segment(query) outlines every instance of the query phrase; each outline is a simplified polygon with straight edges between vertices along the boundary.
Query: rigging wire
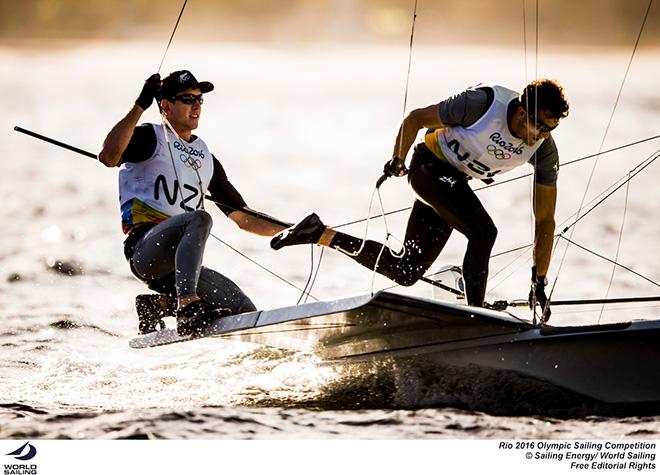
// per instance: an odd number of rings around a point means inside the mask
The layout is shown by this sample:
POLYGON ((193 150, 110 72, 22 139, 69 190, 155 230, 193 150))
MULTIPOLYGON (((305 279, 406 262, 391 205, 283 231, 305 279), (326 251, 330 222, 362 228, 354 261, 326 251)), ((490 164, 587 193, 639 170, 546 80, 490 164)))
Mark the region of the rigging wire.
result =
MULTIPOLYGON (((291 282, 272 271, 232 246, 217 236, 211 233, 210 236, 217 240, 244 258, 285 283, 290 286, 302 292, 302 295, 307 295, 318 301, 318 299, 306 291, 308 286, 306 284, 305 289, 301 289, 291 282)), ((167 142, 171 160, 175 175, 178 182, 178 174, 175 166, 168 135, 168 128, 177 139, 182 140, 167 119, 158 105, 161 113, 161 118, 164 134, 167 142)), ((184 0, 181 8, 158 68, 158 74, 160 72, 174 37, 177 30, 188 0, 184 0)), ((201 177, 196 167, 192 166, 197 176, 200 187, 202 189, 201 177)), ((200 201, 202 209, 204 209, 203 200, 203 196, 200 201)), ((313 258, 312 260, 312 268, 313 266, 313 258)), ((188 158, 191 159, 190 155, 188 158)))
POLYGON ((321 265, 322 260, 324 253, 324 247, 321 247, 317 267, 310 285, 309 288, 306 293, 303 303, 307 303, 308 297, 309 297, 317 278, 321 265))
MULTIPOLYGON (((176 138, 182 142, 186 142, 178 134, 174 128, 167 119, 161 107, 160 103, 158 103, 158 108, 160 113, 163 132, 167 144, 172 166, 177 183, 182 183, 180 182, 169 138, 168 128, 176 138)), ((184 0, 183 4, 176 21, 164 52, 158 68, 157 73, 160 73, 163 64, 177 30, 188 0, 184 0)), ((200 174, 193 158, 188 154, 187 161, 193 170, 195 171, 200 191, 203 190, 203 184, 200 174)), ((204 201, 202 196, 198 205, 204 211, 204 201)), ((184 200, 183 191, 183 186, 179 186, 179 190, 182 201, 184 200)))
MULTIPOLYGON (((640 173, 654 161, 660 157, 660 149, 648 157, 635 167, 628 172, 624 177, 618 180, 607 188, 588 203, 595 203, 595 205, 577 219, 580 220, 598 206, 622 187, 629 184, 636 175, 640 173)), ((655 285, 660 287, 660 284, 641 274, 617 262, 618 258, 613 260, 595 252, 577 243, 564 235, 574 224, 578 221, 566 226, 563 231, 555 235, 554 239, 563 239, 579 248, 611 263, 655 285)), ((491 255, 491 259, 514 252, 524 250, 530 248, 533 244, 529 244, 491 255)), ((565 219, 559 227, 563 226, 567 222, 578 213, 574 214, 565 219)))
POLYGON ((183 4, 176 22, 171 35, 167 44, 166 48, 159 65, 157 72, 160 73, 163 64, 166 56, 168 52, 181 18, 182 16, 188 0, 184 0, 183 4))
POLYGON ((296 303, 297 306, 301 301, 306 294, 307 294, 308 288, 314 272, 314 244, 310 244, 310 271, 306 282, 302 292, 296 303))
MULTIPOLYGON (((658 139, 660 135, 658 135, 620 146, 606 151, 602 151, 603 146, 625 82, 644 28, 653 0, 650 0, 645 16, 630 59, 620 88, 598 153, 579 158, 561 165, 563 167, 584 160, 595 157, 599 159, 602 155, 648 141, 658 139)), ((305 289, 301 289, 292 283, 257 262, 216 236, 211 233, 211 236, 241 256, 287 284, 318 301, 318 299, 305 289)), ((417 0, 415 0, 411 33, 409 52, 408 68, 406 80, 406 86, 404 98, 404 108, 403 113, 405 118, 405 111, 407 104, 407 99, 411 64, 412 52, 417 5, 417 0)), ((629 271, 638 276, 658 286, 659 284, 628 268, 618 263, 596 253, 580 245, 568 238, 564 236, 562 232, 554 237, 558 239, 561 238, 574 245, 629 271)), ((184 2, 162 58, 158 69, 159 73, 169 49, 188 0, 184 0, 184 2)), ((16 127, 14 129, 28 134, 55 144, 95 158, 95 155, 80 150, 38 135, 16 127)), ((531 175, 527 174, 511 179, 494 183, 490 185, 475 189, 477 191, 510 182, 531 175)), ((538 0, 536 4, 537 9, 536 14, 536 69, 538 73, 538 0)), ((570 227, 574 227, 576 223, 590 212, 603 201, 622 186, 623 183, 592 208, 580 216, 570 227)), ((409 207, 385 213, 381 201, 382 219, 389 215, 411 209, 409 207)), ((532 245, 526 245, 518 248, 493 255, 491 258, 500 256, 518 250, 529 248, 532 245)), ((333 226, 337 228, 366 221, 364 219, 333 226)), ((321 260, 320 257, 312 283, 312 287, 320 269, 321 260)), ((629 182, 634 176, 650 164, 650 162, 634 174, 629 174, 629 177, 624 184, 629 182)), ((581 203, 581 207, 576 214, 579 215, 584 203, 581 203)), ((527 59, 525 53, 525 69, 527 69, 527 59)), ((525 52, 527 51, 526 40, 525 38, 525 52)), ((366 218, 367 223, 371 218, 370 216, 366 218)), ((397 284, 386 289, 397 287, 397 284)), ((583 197, 583 201, 585 200, 587 191, 583 197)), ((524 34, 526 39, 526 25, 524 34)), ((659 157, 656 155, 651 161, 659 157)), ((323 254, 323 249, 321 249, 321 258, 323 254)), ((556 278, 553 287, 553 291, 556 283, 556 278)), ((523 9, 525 4, 523 0, 523 9)))
MULTIPOLYGON (((403 103, 401 128, 399 136, 398 150, 401 151, 403 142, 409 85, 410 73, 411 69, 413 48, 415 27, 417 15, 417 7, 418 1, 416 0, 414 2, 409 47, 407 68, 403 103)), ((390 237, 394 237, 389 231, 388 227, 381 195, 378 183, 375 187, 375 193, 377 193, 380 205, 382 219, 385 226, 386 236, 383 242, 375 263, 372 273, 371 288, 371 294, 374 295, 374 290, 377 268, 386 246, 392 256, 401 257, 406 253, 405 244, 402 243, 402 250, 398 254, 393 251, 389 245, 389 241, 390 237)), ((365 244, 366 236, 360 249, 361 251, 365 244)), ((405 157, 399 157, 405 161, 405 157)))
MULTIPOLYGON (((525 84, 529 84, 528 73, 528 65, 527 38, 527 23, 526 4, 526 0, 522 0, 523 12, 523 42, 524 70, 525 84)), ((529 218, 530 240, 534 241, 534 236, 533 232, 534 226, 534 218, 533 214, 530 209, 529 218)), ((529 183, 529 196, 533 196, 533 179, 529 183)), ((529 110, 529 99, 526 94, 526 102, 525 106, 526 110, 529 110)), ((531 174, 527 175, 531 177, 531 174)))
MULTIPOLYGON (((571 227, 601 204, 619 189, 647 167, 660 156, 660 149, 634 167, 622 178, 616 181, 602 192, 592 199, 587 205, 596 202, 591 208, 580 216, 577 221, 565 227, 562 232, 554 236, 554 239, 561 237, 568 240, 562 235, 571 227), (618 183, 623 179, 623 183, 618 183), (627 175, 628 178, 624 180, 627 175)), ((512 253, 518 251, 525 251, 533 247, 533 244, 527 244, 512 249, 491 255, 491 259, 512 253)), ((650 282, 655 284, 655 282, 625 266, 621 265, 614 261, 594 253, 594 254, 615 264, 650 282)), ((647 141, 660 137, 660 135, 628 144, 603 152, 606 153, 647 141)), ((505 266, 493 275, 489 280, 493 279, 520 258, 520 255, 515 258, 513 262, 505 266)), ((566 163, 565 165, 573 164, 586 159, 591 158, 596 155, 590 155, 566 163)), ((562 226, 578 213, 577 212, 567 218, 558 227, 562 226)), ((388 290, 397 287, 399 285, 393 285, 379 290, 388 290)), ((385 214, 391 214, 405 210, 405 209, 390 212, 385 214)), ((348 223, 343 225, 333 226, 336 228, 342 226, 346 226, 353 223, 348 223)), ((475 190, 475 191, 493 186, 492 184, 487 186, 475 190)), ((503 283, 501 282, 490 290, 503 283)), ((432 273, 424 277, 430 277, 432 273)), ((583 248, 590 252, 587 248, 583 248)))
MULTIPOLYGON (((304 290, 300 288, 293 283, 282 277, 248 256, 228 243, 212 233, 209 235, 238 254, 273 276, 299 291, 304 292, 304 290)), ((320 300, 310 294, 307 294, 315 300, 318 301, 320 300)))
MULTIPOLYGON (((406 252, 405 244, 390 233, 387 221, 384 215, 385 213, 383 204, 379 189, 376 186, 375 190, 378 196, 380 206, 381 214, 385 228, 386 236, 383 242, 375 263, 372 273, 371 287, 370 291, 373 296, 374 290, 377 268, 385 248, 387 248, 391 255, 397 258, 400 258, 404 256, 406 252), (389 245, 389 241, 391 237, 401 243, 401 251, 397 254, 389 245)), ((361 250, 364 246, 366 241, 366 236, 362 243, 361 250)))
POLYGON ((660 157, 660 151, 656 151, 633 169, 627 174, 628 178, 621 183, 617 185, 617 181, 602 193, 595 197, 590 203, 598 200, 595 204, 581 215, 579 215, 579 211, 573 214, 572 216, 577 216, 573 223, 564 228, 560 234, 563 234, 570 229, 574 229, 577 223, 585 217, 627 183, 649 166, 657 159, 660 157), (604 196, 599 201, 598 198, 604 194, 604 196), (611 189, 608 193, 607 191, 611 189))
MULTIPOLYGON (((615 260, 606 257, 591 250, 564 236, 564 234, 580 220, 592 211, 606 200, 622 187, 628 183, 658 158, 660 158, 660 149, 634 167, 625 175, 607 188, 588 203, 587 205, 596 202, 592 207, 574 222, 566 226, 561 233, 554 235, 555 240, 563 239, 583 250, 609 262, 641 278, 654 285, 660 287, 660 284, 626 266, 621 264, 615 260)), ((492 277, 488 279, 490 281, 521 257, 534 244, 527 244, 512 249, 491 255, 491 259, 519 251, 524 251, 514 258, 513 262, 505 266, 492 277)), ((562 226, 578 213, 574 213, 563 221, 558 227, 562 226)), ((398 284, 380 289, 383 290, 388 290, 399 286, 398 284)), ((429 273, 426 277, 433 275, 433 273, 429 273)))
MULTIPOLYGON (((609 153, 627 148, 636 145, 660 138, 660 134, 657 135, 612 148, 601 152, 584 156, 564 163, 560 165, 560 169, 567 166, 592 158, 602 156, 609 153)), ((523 178, 532 176, 534 173, 529 173, 509 179, 499 181, 491 184, 474 189, 474 191, 479 191, 518 180, 523 178)))
MULTIPOLYGON (((554 239, 562 238, 569 242, 577 245, 576 243, 563 235, 570 228, 610 197, 619 189, 628 183, 638 174, 650 165, 654 161, 660 157, 660 150, 655 152, 633 168, 622 178, 616 181, 602 192, 585 205, 586 206, 592 203, 596 202, 590 209, 585 212, 574 222, 564 228, 562 232, 554 236, 554 239), (602 199, 598 199, 602 196, 602 199)), ((581 248, 598 256, 656 285, 660 285, 648 278, 617 262, 600 255, 578 245, 581 248)), ((529 244, 491 255, 491 259, 505 255, 513 252, 526 250, 532 247, 534 244, 529 244)), ((643 142, 655 139, 660 136, 656 136, 645 139, 600 153, 602 154, 617 150, 643 142)), ((591 155, 568 162, 564 165, 575 163, 597 155, 591 155)), ((494 278, 509 266, 507 265, 493 276, 494 278)), ((573 216, 577 216, 577 212, 564 220, 564 224, 573 216)), ((386 290, 397 287, 399 285, 394 285, 380 290, 386 290)), ((492 184, 487 186, 475 190, 475 191, 493 186, 492 184)), ((387 213, 391 214, 405 210, 403 209, 387 213)), ((518 255, 514 260, 520 259, 518 255)), ((353 224, 354 223, 348 223, 344 225, 353 224)), ((521 176, 514 179, 522 178, 522 176, 521 176)))
MULTIPOLYGON (((388 244, 390 237, 394 237, 389 231, 385 212, 379 187, 383 180, 387 178, 387 174, 383 176, 375 186, 371 196, 368 209, 367 218, 359 221, 362 222, 366 221, 364 236, 360 247, 357 251, 351 252, 346 251, 340 248, 335 248, 339 251, 349 256, 355 257, 361 253, 365 247, 368 235, 368 231, 374 197, 377 195, 379 201, 381 213, 381 217, 385 226, 386 236, 376 259, 372 272, 371 289, 372 296, 374 292, 375 279, 380 259, 386 247, 393 256, 400 257, 404 255, 406 251, 404 244, 400 253, 395 253, 388 244)), ((414 1, 411 26, 406 77, 403 102, 401 127, 399 133, 399 137, 398 148, 401 149, 403 142, 408 93, 414 40, 414 34, 417 15, 417 8, 418 0, 414 1)))
MULTIPOLYGON (((531 245, 532 254, 532 261, 536 262, 535 254, 536 252, 536 240, 535 221, 537 196, 535 186, 535 178, 537 162, 537 154, 533 153, 534 165, 534 173, 528 174, 531 178, 528 181, 528 196, 530 197, 529 218, 529 225, 530 241, 535 244, 531 245)), ((537 0, 535 3, 535 44, 534 63, 535 65, 534 76, 535 81, 538 77, 538 55, 539 23, 539 5, 537 0)), ((524 61, 525 65, 525 87, 529 84, 527 66, 527 58, 526 9, 525 0, 523 0, 523 5, 524 41, 525 45, 524 49, 525 55, 524 61)), ((533 294, 531 303, 534 315, 533 319, 536 324, 536 307, 535 294, 533 294)), ((525 94, 525 104, 524 106, 526 111, 530 111, 529 94, 525 94)), ((535 88, 534 107, 536 110, 538 103, 538 88, 535 88)), ((526 133, 529 138, 530 120, 528 113, 526 118, 527 124, 526 133)), ((502 270, 506 269, 509 266, 505 266, 502 270)))
MULTIPOLYGON (((626 220, 630 187, 630 180, 626 180, 626 188, 623 211, 621 221, 614 260, 618 261, 620 251, 623 237, 623 232, 626 220)), ((612 286, 617 268, 617 266, 613 264, 612 270, 605 295, 606 300, 607 299, 612 286)), ((605 304, 602 304, 599 312, 598 323, 600 323, 605 306, 605 304)), ((643 23, 646 22, 652 1, 650 1, 643 23)), ((632 57, 625 72, 627 76, 632 61, 632 57)), ((634 49, 637 48, 641 34, 641 32, 637 39, 634 49)), ((618 102, 621 92, 620 90, 616 101, 618 102)), ((610 124, 608 121, 608 129, 610 124)))
MULTIPOLYGON (((527 253, 528 249, 532 247, 531 243, 530 245, 524 246, 517 249, 521 252, 513 258, 510 262, 506 264, 500 269, 494 272, 492 276, 488 277, 488 282, 495 280, 498 276, 522 259, 525 258, 525 263, 529 262, 530 259, 527 253)), ((491 292, 504 282, 510 277, 518 271, 518 266, 510 271, 507 275, 502 278, 501 281, 493 285, 489 288, 489 292, 491 292)), ((495 256, 491 256, 491 260, 492 258, 495 256)))
MULTIPOLYGON (((577 214, 579 216, 575 223, 570 227, 574 230, 574 225, 585 215, 591 211, 620 187, 617 187, 613 192, 609 194, 588 211, 581 216, 580 215, 584 206, 589 187, 591 183, 598 160, 603 153, 604 144, 617 107, 624 86, 643 31, 646 23, 653 0, 650 0, 632 53, 623 79, 618 92, 617 97, 599 148, 599 152, 595 155, 596 159, 579 208, 577 214)), ((539 35, 539 15, 538 0, 536 2, 535 22, 536 26, 535 37, 535 71, 537 77, 538 75, 538 57, 539 35)), ((523 28, 525 55, 525 75, 527 70, 526 39, 526 17, 525 2, 523 1, 523 28)), ((557 283, 558 277, 555 277, 550 293, 549 300, 550 300, 557 283)), ((619 242, 615 261, 618 260, 618 256, 623 228, 621 228, 619 242)), ((566 254, 566 249, 559 265, 558 275, 564 260, 566 254)), ((559 241, 557 240, 554 246, 553 254, 555 254, 557 246, 559 241)), ((635 175, 629 175, 629 178, 623 183, 629 183, 631 178, 635 175)), ((624 210, 624 223, 625 221, 625 208, 624 210)), ((403 211, 403 209, 395 211, 396 212, 403 211)), ((535 193, 532 198, 535 199, 535 193)), ((612 280, 614 275, 613 271, 612 280)), ((404 209, 410 209, 409 207, 404 209)))
MULTIPOLYGON (((534 172, 529 180, 530 196, 531 205, 529 209, 530 215, 530 233, 532 237, 532 261, 534 266, 536 266, 536 249, 537 240, 536 229, 536 219, 537 201, 538 197, 536 191, 536 176, 537 162, 538 158, 536 153, 533 154, 534 166, 534 172)), ((536 0, 535 5, 535 65, 534 80, 538 80, 539 42, 539 1, 536 0)), ((537 324, 536 295, 535 291, 530 294, 530 300, 533 316, 533 323, 537 324)), ((538 87, 534 87, 534 103, 533 108, 535 116, 538 116, 538 87)), ((530 135, 530 118, 528 112, 526 118, 527 125, 526 131, 528 139, 530 135)), ((527 94, 526 93, 526 110, 530 111, 527 94)), ((536 282, 532 282, 532 289, 536 289, 536 282)), ((541 314, 545 314, 546 308, 541 308, 541 314)))
POLYGON ((562 235, 557 235, 556 237, 566 240, 566 241, 584 251, 602 259, 629 272, 654 285, 660 288, 660 283, 656 282, 640 273, 616 261, 594 251, 562 235))
MULTIPOLYGON (((406 110, 407 106, 407 102, 409 87, 409 83, 412 60, 413 45, 415 25, 417 16, 417 0, 415 0, 413 9, 413 13, 409 46, 408 61, 406 78, 404 95, 402 115, 402 119, 406 120, 405 119, 406 110)), ((400 150, 403 140, 403 129, 402 129, 399 142, 399 148, 400 150)), ((405 160, 405 157, 401 157, 401 158, 405 160)))
MULTIPOLYGON (((653 163, 656 159, 660 158, 660 150, 658 150, 634 167, 621 178, 608 187, 584 206, 594 205, 570 224, 564 225, 577 215, 577 212, 566 218, 557 228, 565 226, 562 231, 554 236, 555 239, 559 238, 563 238, 568 242, 574 242, 563 235, 578 222, 590 213, 622 187, 631 181, 637 175, 653 163)), ((532 243, 492 255, 491 258, 499 257, 507 254, 531 247, 532 243)))
MULTIPOLYGON (((370 222, 372 218, 371 213, 375 196, 378 191, 378 187, 374 187, 371 196, 368 207, 367 218, 359 221, 360 222, 366 222, 364 236, 362 240, 362 243, 358 250, 350 252, 342 249, 338 247, 337 250, 346 255, 351 257, 355 257, 359 255, 363 250, 366 244, 366 240, 367 240, 370 222)), ((381 218, 386 214, 382 208, 382 200, 381 203, 381 218)), ((380 193, 378 193, 379 201, 380 199, 380 193)), ((333 229, 341 226, 334 226, 333 229)), ((387 224, 385 221, 385 227, 387 224)))
MULTIPOLYGON (((581 157, 564 163, 560 165, 560 168, 575 164, 585 160, 620 150, 660 138, 660 134, 616 147, 602 152, 581 157)), ((496 186, 505 184, 532 176, 534 173, 528 173, 505 180, 498 181, 491 184, 474 189, 474 192, 489 189, 496 186)), ((355 220, 340 224, 331 226, 334 229, 362 223, 373 218, 369 216, 369 217, 355 220)), ((409 210, 413 207, 409 206, 407 207, 391 211, 385 213, 385 216, 388 216, 409 210)))
MULTIPOLYGON (((175 163, 167 129, 169 129, 176 138, 182 142, 187 142, 181 138, 166 117, 161 107, 160 103, 158 103, 158 108, 160 113, 162 126, 176 180, 180 183, 177 170, 175 163)), ((169 50, 183 14, 188 0, 184 0, 161 60, 157 72, 160 73, 165 59, 169 50)), ((200 191, 203 190, 203 184, 202 179, 194 160, 188 152, 187 161, 191 168, 195 171, 200 191)), ((205 209, 203 196, 200 200, 196 209, 205 209)), ((184 199, 183 192, 183 186, 180 186, 179 189, 182 201, 184 199)))
POLYGON ((539 48, 539 0, 536 0, 535 9, 535 67, 535 79, 538 78, 538 70, 539 48))
POLYGON ((528 56, 527 49, 527 30, 526 25, 527 21, 526 16, 526 0, 522 0, 523 22, 523 48, 524 68, 525 84, 529 83, 528 82, 528 71, 527 54, 528 56))
MULTIPOLYGON (((647 8, 641 25, 622 80, 618 90, 617 95, 602 138, 598 153, 595 160, 577 212, 578 218, 572 228, 570 237, 571 239, 575 229, 574 225, 581 219, 581 214, 587 194, 595 173, 596 168, 601 154, 600 152, 603 148, 618 105, 625 84, 636 52, 649 15, 653 0, 649 0, 647 8)), ((568 248, 568 244, 565 248, 558 267, 556 276, 554 280, 547 299, 550 301, 557 284, 559 276, 567 254, 568 248)))
MULTIPOLYGON (((307 292, 307 283, 304 289, 301 289, 293 283, 269 269, 232 246, 217 236, 210 232, 210 236, 214 238, 242 257, 251 262, 263 270, 297 290, 302 292, 300 297, 297 303, 299 303, 303 295, 309 296, 318 301, 319 299, 310 294, 311 290, 307 292)), ((162 124, 174 170, 178 182, 178 176, 174 161, 168 136, 168 129, 173 133, 175 137, 182 141, 182 140, 167 119, 164 114, 161 114, 162 124)), ((196 167, 192 166, 198 177, 200 189, 202 189, 201 177, 196 167)), ((204 209, 204 196, 200 201, 201 205, 201 209, 204 209)), ((310 271, 310 277, 313 270, 313 251, 312 253, 312 271, 310 271)), ((182 187, 179 187, 181 193, 181 197, 183 200, 182 187)), ((189 154, 188 159, 192 160, 189 154)), ((309 283, 309 277, 307 282, 309 283)))

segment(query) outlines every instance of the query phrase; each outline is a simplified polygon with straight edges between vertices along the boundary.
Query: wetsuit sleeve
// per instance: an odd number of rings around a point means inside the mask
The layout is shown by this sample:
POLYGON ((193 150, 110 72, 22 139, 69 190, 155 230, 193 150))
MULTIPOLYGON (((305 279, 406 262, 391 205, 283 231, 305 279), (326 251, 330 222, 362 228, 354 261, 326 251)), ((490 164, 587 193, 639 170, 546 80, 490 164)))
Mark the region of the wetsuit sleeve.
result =
POLYGON ((491 88, 479 88, 475 89, 468 89, 439 103, 441 121, 446 125, 468 127, 475 123, 478 119, 484 115, 492 103, 494 98, 494 94, 491 88))
POLYGON ((126 149, 123 153, 121 159, 121 163, 127 162, 136 163, 147 160, 152 157, 156 149, 157 141, 155 132, 151 124, 143 124, 136 127, 126 149))
POLYGON ((229 215, 233 211, 239 210, 247 206, 242 196, 237 190, 229 181, 224 169, 215 156, 213 156, 213 175, 209 184, 208 190, 215 203, 225 215, 229 215))
POLYGON ((535 169, 535 183, 550 186, 556 186, 558 176, 559 162, 558 150, 552 136, 549 136, 541 145, 529 161, 535 169))

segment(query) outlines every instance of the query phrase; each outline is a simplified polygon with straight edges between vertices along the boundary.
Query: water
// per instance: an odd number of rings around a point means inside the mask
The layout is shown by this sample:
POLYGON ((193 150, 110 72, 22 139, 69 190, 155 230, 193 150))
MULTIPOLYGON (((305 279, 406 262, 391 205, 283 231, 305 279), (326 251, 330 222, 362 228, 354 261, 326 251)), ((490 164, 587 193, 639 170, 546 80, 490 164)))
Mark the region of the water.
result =
MULTIPOLYGON (((3 318, 0 340, 0 438, 260 438, 370 438, 374 439, 429 438, 655 438, 660 432, 660 417, 603 417, 499 416, 463 408, 434 407, 434 388, 399 378, 394 387, 379 387, 371 373, 345 375, 307 355, 237 343, 202 341, 148 350, 129 350, 127 342, 137 331, 132 298, 145 289, 132 278, 123 259, 116 192, 116 170, 11 131, 18 124, 96 153, 110 127, 125 113, 160 56, 162 45, 97 43, 62 49, 1 49, 0 57, 6 72, 0 79, 4 95, 2 204, 3 244, 1 251, 0 312, 3 318)), ((316 210, 330 225, 365 217, 372 187, 390 151, 401 113, 408 50, 386 46, 353 47, 192 44, 178 41, 168 55, 164 71, 189 67, 200 80, 213 80, 217 89, 207 97, 199 130, 251 207, 290 221, 316 210)), ((566 50, 544 54, 539 75, 558 78, 565 87, 573 109, 555 135, 563 161, 598 151, 628 57, 626 52, 601 54, 566 50)), ((419 46, 414 53, 408 107, 424 107, 479 81, 494 81, 518 88, 526 82, 521 52, 502 49, 441 49, 419 46)), ((658 169, 655 163, 631 182, 619 261, 658 281, 658 169)), ((660 104, 656 90, 658 53, 644 50, 636 56, 604 148, 655 135, 660 104)), ((294 304, 300 294, 214 240, 210 240, 204 262, 233 278, 262 309, 294 304)), ((500 230, 495 253, 530 242, 529 181, 520 181, 480 193, 500 230)), ((309 248, 270 251, 266 239, 246 234, 214 210, 214 234, 301 287, 309 273, 309 248)), ((556 298, 603 297, 613 268, 589 253, 570 248, 562 265, 555 293, 556 298)), ((578 225, 573 240, 613 258, 623 217, 624 192, 620 192, 578 225)), ((326 251, 313 294, 321 299, 370 290, 372 274, 340 255, 326 251)), ((529 253, 514 261, 511 255, 492 261, 489 298, 524 298, 528 292, 529 253)), ((587 196, 588 201, 658 148, 654 141, 602 157, 587 196)), ((557 223, 564 223, 579 206, 593 160, 561 170, 557 223)), ((657 286, 617 270, 609 296, 657 295, 657 286)), ((387 210, 409 206, 412 198, 404 180, 388 180, 382 195, 387 210)), ((603 311, 600 322, 657 317, 657 307, 643 305, 603 311)), ((595 323, 600 309, 574 311, 555 309, 554 324, 595 323)), ((436 265, 460 263, 466 240, 455 234, 436 265)), ((387 218, 392 233, 402 237, 407 213, 387 218)), ((557 275, 563 248, 558 248, 550 275, 557 275)), ((420 284, 405 292, 427 296, 432 292, 420 284)), ((384 228, 373 224, 370 236, 381 239, 384 228)), ((360 223, 348 229, 355 234, 365 232, 360 223)), ((144 120, 158 120, 153 106, 144 120)), ((375 288, 392 285, 379 276, 375 288)))

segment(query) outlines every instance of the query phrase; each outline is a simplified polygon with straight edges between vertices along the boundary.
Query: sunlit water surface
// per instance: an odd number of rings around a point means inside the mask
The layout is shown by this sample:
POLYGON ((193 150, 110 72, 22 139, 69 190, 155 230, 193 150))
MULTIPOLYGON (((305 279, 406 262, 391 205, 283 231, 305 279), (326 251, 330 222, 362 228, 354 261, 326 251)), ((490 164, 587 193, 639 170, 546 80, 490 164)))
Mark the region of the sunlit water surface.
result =
MULTIPOLYGON (((95 44, 55 50, 0 50, 5 73, 0 78, 6 117, 1 133, 4 149, 0 212, 3 225, 0 351, 0 438, 583 438, 656 437, 660 430, 660 417, 584 417, 566 420, 547 416, 499 416, 471 410, 469 401, 460 408, 442 407, 441 388, 400 377, 382 386, 371 372, 342 372, 308 355, 224 341, 201 341, 142 351, 129 350, 127 342, 137 331, 132 297, 145 290, 131 275, 122 257, 115 170, 108 170, 94 161, 10 131, 13 125, 20 125, 95 152, 112 125, 125 113, 161 55, 160 45, 95 44), (71 276, 51 269, 58 260, 83 273, 71 276)), ((190 68, 199 79, 214 81, 217 90, 207 96, 199 133, 221 161, 250 206, 292 221, 316 210, 328 224, 340 224, 366 216, 372 188, 389 154, 402 109, 407 49, 394 47, 252 46, 178 43, 169 53, 164 70, 190 68)), ((542 55, 538 74, 560 79, 571 102, 571 115, 554 134, 563 162, 599 151, 628 58, 626 53, 599 54, 565 50, 542 55)), ((572 240, 614 259, 623 222, 619 261, 658 282, 659 170, 655 163, 576 226, 572 240)), ((519 51, 482 48, 448 50, 420 46, 414 51, 408 109, 432 104, 477 82, 492 81, 520 89, 529 77, 519 51)), ((660 102, 657 93, 657 54, 642 51, 636 57, 604 144, 604 149, 656 135, 660 102)), ((295 304, 300 293, 212 238, 204 262, 235 280, 261 309, 295 304)), ((531 241, 529 179, 480 192, 499 229, 495 253, 526 244, 531 241)), ((214 208, 214 234, 301 288, 309 274, 309 247, 271 252, 266 239, 243 233, 214 208)), ((565 251, 561 242, 550 275, 558 276, 555 298, 604 297, 610 282, 612 265, 575 247, 565 251)), ((312 294, 322 299, 371 290, 372 274, 342 256, 326 251, 312 294)), ((530 258, 528 250, 492 260, 488 300, 525 298, 528 288, 530 258)), ((601 156, 585 198, 588 202, 658 149, 657 141, 601 156)), ((561 169, 557 223, 567 225, 582 201, 594 160, 561 169)), ((621 309, 554 310, 554 325, 657 318, 657 307, 638 305, 621 309)), ((608 295, 612 297, 657 294, 656 285, 617 269, 608 295)), ((413 197, 403 180, 390 180, 381 190, 386 210, 409 207, 413 197)), ((455 234, 436 265, 461 263, 466 240, 455 234)), ((393 235, 402 238, 406 212, 387 218, 393 235)), ((404 292, 428 297, 431 290, 420 284, 404 292)), ((370 236, 382 240, 384 229, 379 220, 370 229, 370 236)), ((373 287, 381 289, 392 283, 378 276, 373 287)), ((356 224, 348 230, 361 236, 365 224, 356 224)), ((158 121, 154 107, 145 114, 145 120, 158 121)))

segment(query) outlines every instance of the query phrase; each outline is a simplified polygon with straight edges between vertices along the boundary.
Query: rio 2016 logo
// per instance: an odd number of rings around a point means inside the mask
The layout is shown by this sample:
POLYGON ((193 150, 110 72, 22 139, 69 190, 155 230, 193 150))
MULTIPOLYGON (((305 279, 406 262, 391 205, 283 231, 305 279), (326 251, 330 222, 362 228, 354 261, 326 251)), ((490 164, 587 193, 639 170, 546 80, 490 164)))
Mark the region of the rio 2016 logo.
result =
MULTIPOLYGON (((505 141, 499 132, 493 132, 489 137, 492 142, 496 145, 502 149, 507 152, 511 152, 510 154, 502 155, 504 153, 495 155, 497 159, 510 159, 512 154, 518 155, 522 154, 524 149, 524 145, 522 144, 515 146, 510 142, 505 141)), ((493 154, 488 147, 489 154, 493 154)), ((497 148, 491 145, 490 147, 497 148)))

